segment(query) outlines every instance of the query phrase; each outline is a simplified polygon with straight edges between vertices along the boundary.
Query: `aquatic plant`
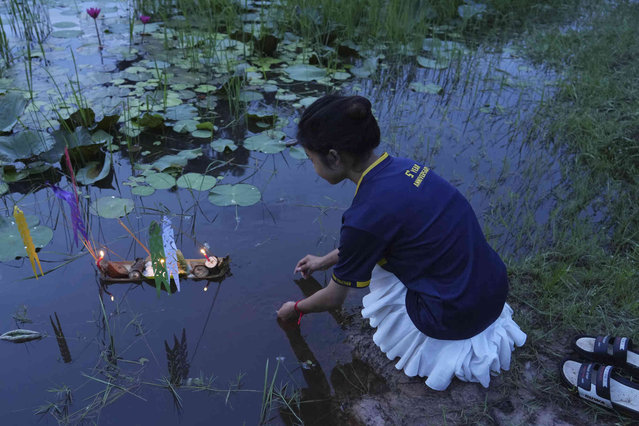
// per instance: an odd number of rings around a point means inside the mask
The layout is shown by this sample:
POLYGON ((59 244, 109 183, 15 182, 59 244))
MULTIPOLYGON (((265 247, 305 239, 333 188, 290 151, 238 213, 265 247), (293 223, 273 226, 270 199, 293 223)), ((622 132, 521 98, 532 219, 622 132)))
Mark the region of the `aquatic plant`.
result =
POLYGON ((86 11, 89 16, 94 20, 95 27, 98 40, 98 45, 101 50, 103 46, 101 42, 98 26, 97 23, 97 19, 100 13, 101 9, 99 8, 88 8, 86 11))

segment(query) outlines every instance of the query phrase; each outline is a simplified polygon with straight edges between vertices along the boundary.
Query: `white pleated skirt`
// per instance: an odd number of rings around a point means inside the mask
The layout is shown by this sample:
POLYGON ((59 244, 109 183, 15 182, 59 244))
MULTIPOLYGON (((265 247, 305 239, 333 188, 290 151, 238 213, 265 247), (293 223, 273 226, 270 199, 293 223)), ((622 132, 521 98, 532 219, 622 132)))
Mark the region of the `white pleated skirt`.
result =
POLYGON ((527 336, 512 319, 512 310, 507 303, 497 320, 482 332, 470 338, 462 340, 442 340, 429 337, 417 329, 408 315, 405 303, 407 287, 392 273, 376 265, 373 271, 370 286, 370 293, 363 298, 363 317, 369 319, 371 327, 376 328, 373 338, 374 342, 389 359, 400 358, 395 367, 410 377, 418 376, 427 378, 424 384, 435 390, 445 390, 450 384, 454 376, 463 381, 481 383, 484 387, 488 387, 491 375, 510 368, 511 353, 515 346, 523 346, 527 336))

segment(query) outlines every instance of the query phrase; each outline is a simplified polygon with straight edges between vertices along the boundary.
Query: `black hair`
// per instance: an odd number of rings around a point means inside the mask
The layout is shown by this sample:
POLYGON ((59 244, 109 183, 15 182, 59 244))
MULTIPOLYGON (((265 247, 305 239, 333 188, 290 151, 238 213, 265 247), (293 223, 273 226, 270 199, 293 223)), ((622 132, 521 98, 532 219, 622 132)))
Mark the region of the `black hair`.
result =
POLYGON ((356 159, 360 159, 379 145, 380 141, 380 132, 378 124, 371 111, 371 104, 369 100, 360 96, 349 96, 327 95, 313 102, 304 112, 298 125, 297 141, 307 149, 325 156, 331 149, 351 154, 356 159))

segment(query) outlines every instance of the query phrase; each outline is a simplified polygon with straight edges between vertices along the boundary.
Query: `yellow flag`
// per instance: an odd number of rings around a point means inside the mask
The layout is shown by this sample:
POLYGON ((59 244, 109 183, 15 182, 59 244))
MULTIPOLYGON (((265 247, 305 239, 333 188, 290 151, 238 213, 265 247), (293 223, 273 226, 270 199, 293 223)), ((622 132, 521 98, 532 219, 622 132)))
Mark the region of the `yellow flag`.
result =
POLYGON ((41 267, 40 262, 35 249, 26 219, 22 210, 15 205, 13 214, 19 231, 20 233, 32 266, 36 280, 38 277, 36 267, 36 261, 41 273, 39 274, 44 275, 41 267))

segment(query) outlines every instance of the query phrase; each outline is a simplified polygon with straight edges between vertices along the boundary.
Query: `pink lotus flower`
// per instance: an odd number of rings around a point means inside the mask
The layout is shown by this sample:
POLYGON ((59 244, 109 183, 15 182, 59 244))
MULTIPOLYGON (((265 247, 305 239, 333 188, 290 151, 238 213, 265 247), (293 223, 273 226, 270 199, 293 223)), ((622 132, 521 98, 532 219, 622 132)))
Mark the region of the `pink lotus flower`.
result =
POLYGON ((150 22, 151 17, 149 16, 144 15, 140 15, 139 17, 140 21, 144 24, 148 24, 146 23, 150 22))
POLYGON ((101 9, 97 8, 90 8, 85 11, 89 14, 90 17, 94 19, 94 23, 95 25, 98 42, 99 49, 102 49, 102 45, 97 24, 97 17, 99 16, 101 9))
POLYGON ((85 10, 89 15, 89 16, 95 20, 99 16, 101 9, 99 8, 89 8, 85 10))

